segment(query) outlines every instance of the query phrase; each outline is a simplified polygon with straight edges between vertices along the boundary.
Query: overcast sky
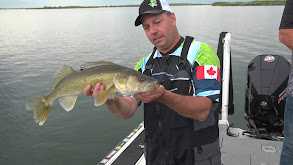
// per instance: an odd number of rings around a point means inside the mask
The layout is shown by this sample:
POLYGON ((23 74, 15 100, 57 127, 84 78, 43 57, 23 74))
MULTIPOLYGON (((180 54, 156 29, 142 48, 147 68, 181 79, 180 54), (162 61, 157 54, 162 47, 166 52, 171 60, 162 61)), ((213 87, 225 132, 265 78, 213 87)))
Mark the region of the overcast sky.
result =
MULTIPOLYGON (((101 6, 120 5, 136 5, 140 4, 143 0, 0 0, 0 8, 31 8, 35 7, 54 6, 101 6)), ((207 3, 211 3, 217 1, 252 1, 250 0, 167 0, 168 3, 201 3, 199 4, 207 3)))

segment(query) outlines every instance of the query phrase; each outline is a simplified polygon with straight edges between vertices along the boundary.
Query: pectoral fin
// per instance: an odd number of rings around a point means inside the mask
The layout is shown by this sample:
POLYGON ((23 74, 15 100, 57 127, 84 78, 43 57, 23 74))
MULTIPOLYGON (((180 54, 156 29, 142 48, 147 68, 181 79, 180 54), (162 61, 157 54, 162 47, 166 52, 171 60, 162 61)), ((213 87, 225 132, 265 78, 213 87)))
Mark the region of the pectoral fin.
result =
POLYGON ((109 99, 114 99, 116 95, 116 89, 114 85, 109 88, 109 89, 98 92, 95 98, 95 106, 99 106, 103 104, 109 99))
POLYGON ((58 100, 61 106, 67 111, 68 111, 72 110, 76 102, 77 98, 77 96, 63 96, 65 97, 60 97, 58 100))

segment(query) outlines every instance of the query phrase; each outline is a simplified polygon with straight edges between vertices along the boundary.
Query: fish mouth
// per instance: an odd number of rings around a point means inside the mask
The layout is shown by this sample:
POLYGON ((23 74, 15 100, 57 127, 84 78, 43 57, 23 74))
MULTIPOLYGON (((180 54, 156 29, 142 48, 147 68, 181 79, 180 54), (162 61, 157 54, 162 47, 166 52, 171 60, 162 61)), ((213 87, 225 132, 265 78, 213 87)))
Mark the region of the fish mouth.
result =
POLYGON ((141 89, 148 89, 148 91, 153 90, 159 87, 159 82, 157 80, 147 83, 145 83, 141 85, 141 89))

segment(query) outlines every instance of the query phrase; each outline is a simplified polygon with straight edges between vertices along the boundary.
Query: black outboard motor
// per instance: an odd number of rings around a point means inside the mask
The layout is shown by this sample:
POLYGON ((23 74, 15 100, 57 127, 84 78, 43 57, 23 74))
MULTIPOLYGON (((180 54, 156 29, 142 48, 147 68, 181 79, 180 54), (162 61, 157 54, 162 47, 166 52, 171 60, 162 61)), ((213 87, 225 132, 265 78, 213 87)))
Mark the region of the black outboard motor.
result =
POLYGON ((259 55, 252 60, 249 64, 247 73, 246 94, 245 106, 246 118, 248 121, 250 128, 255 128, 257 138, 264 138, 268 137, 267 135, 271 133, 282 134, 283 130, 284 121, 284 114, 287 92, 286 90, 291 67, 290 63, 282 56, 274 55, 259 55))

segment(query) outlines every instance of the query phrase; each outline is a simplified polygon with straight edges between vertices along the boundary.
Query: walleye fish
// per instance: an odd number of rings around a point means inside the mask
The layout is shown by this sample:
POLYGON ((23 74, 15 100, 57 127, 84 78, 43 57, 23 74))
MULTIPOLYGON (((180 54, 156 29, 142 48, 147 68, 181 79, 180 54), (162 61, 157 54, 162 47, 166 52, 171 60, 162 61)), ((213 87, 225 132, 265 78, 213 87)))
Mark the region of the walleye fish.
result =
POLYGON ((118 92, 125 95, 133 95, 137 93, 153 90, 159 87, 157 80, 132 69, 127 68, 108 61, 102 61, 98 62, 89 62, 81 65, 81 71, 75 71, 70 67, 66 65, 63 66, 55 73, 50 85, 53 90, 47 95, 40 96, 29 102, 26 106, 26 110, 34 110, 34 117, 35 121, 41 125, 45 122, 48 116, 54 101, 54 100, 58 99, 59 103, 66 111, 70 111, 74 106, 76 102, 77 95, 83 93, 85 86, 89 84, 92 86, 92 91, 94 88, 96 83, 100 83, 105 85, 105 90, 98 93, 95 99, 95 105, 99 106, 105 103, 109 99, 113 99, 116 95, 117 91, 118 92))

